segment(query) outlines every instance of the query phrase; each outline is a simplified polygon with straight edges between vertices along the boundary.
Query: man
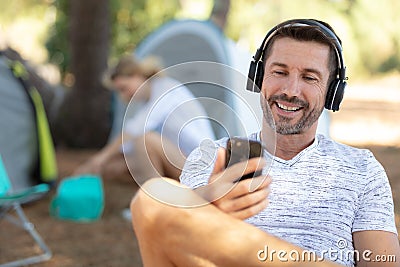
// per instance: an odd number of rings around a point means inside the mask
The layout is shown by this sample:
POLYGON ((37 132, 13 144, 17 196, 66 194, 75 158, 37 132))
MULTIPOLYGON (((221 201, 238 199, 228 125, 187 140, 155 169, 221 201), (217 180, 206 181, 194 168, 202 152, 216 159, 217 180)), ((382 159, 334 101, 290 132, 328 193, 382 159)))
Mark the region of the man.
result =
MULTIPOLYGON (((183 262, 198 258, 197 267, 203 262, 215 264, 209 266, 234 266, 229 264, 230 254, 248 259, 248 264, 237 266, 257 266, 258 262, 253 262, 257 254, 256 248, 263 242, 270 248, 281 248, 286 252, 301 248, 326 259, 348 266, 399 266, 398 262, 378 261, 391 255, 400 259, 400 251, 394 219, 393 201, 387 177, 382 167, 369 151, 342 145, 316 133, 318 119, 324 107, 338 111, 345 85, 345 67, 343 61, 340 41, 328 24, 313 20, 291 20, 279 24, 270 31, 254 57, 249 76, 261 90, 260 98, 264 119, 261 132, 251 135, 249 139, 262 141, 266 149, 264 157, 269 167, 264 167, 264 176, 238 182, 228 190, 220 192, 217 188, 224 188, 226 183, 241 177, 240 166, 247 174, 259 168, 252 158, 246 167, 244 162, 223 170, 224 161, 219 148, 216 164, 210 164, 210 159, 215 159, 216 148, 225 146, 226 139, 217 141, 215 146, 202 147, 191 154, 186 162, 181 178, 182 183, 189 186, 214 205, 186 211, 176 208, 170 216, 181 215, 183 222, 170 222, 158 231, 172 229, 178 225, 183 231, 179 234, 192 237, 181 245, 189 255, 186 259, 177 252, 168 254, 168 260, 179 266, 184 266, 183 262), (243 219, 265 232, 261 234, 246 224, 240 224, 232 218, 243 219), (190 234, 190 227, 184 224, 189 221, 193 224, 193 228, 200 227, 205 229, 192 229, 192 233, 200 233, 195 241, 190 234), (192 222, 202 217, 208 217, 209 224, 192 222), (231 239, 224 241, 214 240, 213 235, 226 238, 233 235, 231 239), (252 183, 259 184, 255 190, 248 190, 252 183), (203 245, 207 238, 211 239, 210 243, 203 245), (214 223, 213 219, 221 220, 214 223)), ((151 225, 143 229, 141 219, 136 218, 133 224, 140 240, 152 235, 151 225)), ((131 205, 134 215, 144 197, 140 194, 131 205)), ((195 197, 188 192, 181 204, 195 197)), ((151 193, 154 188, 150 183, 145 190, 151 193)), ((287 262, 269 262, 273 267, 287 262)), ((151 248, 145 246, 144 251, 151 254, 151 248)), ((316 262, 309 262, 304 266, 310 266, 316 262)))

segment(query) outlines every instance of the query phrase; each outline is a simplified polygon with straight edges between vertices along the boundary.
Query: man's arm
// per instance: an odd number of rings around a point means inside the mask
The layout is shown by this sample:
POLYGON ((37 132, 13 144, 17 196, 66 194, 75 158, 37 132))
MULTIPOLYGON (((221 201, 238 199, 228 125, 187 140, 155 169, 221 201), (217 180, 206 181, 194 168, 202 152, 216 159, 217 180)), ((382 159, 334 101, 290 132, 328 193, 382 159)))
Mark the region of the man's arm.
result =
POLYGON ((385 231, 379 231, 372 230, 368 231, 362 231, 354 232, 353 235, 354 247, 357 252, 358 250, 359 259, 356 263, 356 267, 373 267, 400 266, 400 252, 399 241, 397 235, 393 233, 385 231))
POLYGON ((213 205, 208 204, 194 208, 185 208, 170 205, 166 203, 204 203, 200 196, 191 190, 180 191, 180 195, 174 191, 183 187, 177 183, 162 178, 147 181, 131 202, 132 220, 134 230, 137 236, 144 266, 227 266, 231 267, 240 266, 339 266, 327 260, 321 261, 296 261, 290 260, 289 253, 302 255, 302 249, 258 229, 221 211, 213 205))
MULTIPOLYGON (((144 266, 242 266, 339 266, 329 261, 291 261, 289 255, 291 253, 302 255, 302 249, 271 235, 224 212, 192 190, 170 179, 159 178, 147 181, 141 188, 131 202, 132 220, 134 230, 137 236, 144 266)), ((224 157, 219 154, 214 169, 214 173, 212 187, 203 187, 202 196, 212 197, 220 193, 216 188, 231 188, 233 179, 236 174, 235 168, 244 168, 238 165, 229 172, 217 172, 222 169, 224 157), (205 190, 210 188, 212 193, 205 190)), ((254 171, 258 164, 256 159, 251 162, 246 171, 254 171)))
POLYGON ((360 253, 360 261, 356 262, 357 266, 400 266, 400 254, 399 241, 397 235, 392 232, 396 231, 394 211, 394 205, 389 181, 383 166, 378 162, 370 151, 366 151, 366 158, 364 159, 366 163, 366 172, 367 177, 365 189, 359 201, 360 204, 356 214, 356 217, 353 223, 353 240, 355 249, 360 253), (389 262, 394 260, 388 258, 391 254, 396 258, 396 262, 389 262), (362 257, 363 253, 366 254, 367 258, 362 257), (381 231, 374 229, 384 229, 381 231))

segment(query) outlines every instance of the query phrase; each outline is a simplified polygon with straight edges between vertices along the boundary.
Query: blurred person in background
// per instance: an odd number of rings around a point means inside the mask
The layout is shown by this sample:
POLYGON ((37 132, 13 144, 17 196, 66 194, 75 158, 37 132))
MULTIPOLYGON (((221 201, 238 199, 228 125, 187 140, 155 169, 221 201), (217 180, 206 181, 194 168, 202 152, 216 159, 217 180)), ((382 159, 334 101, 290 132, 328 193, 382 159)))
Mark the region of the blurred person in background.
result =
POLYGON ((121 99, 135 110, 132 115, 126 113, 122 134, 117 137, 76 170, 75 174, 87 173, 102 174, 106 171, 112 177, 116 177, 127 170, 127 165, 135 180, 140 184, 150 177, 167 176, 177 180, 186 158, 193 149, 206 139, 214 140, 214 133, 205 111, 201 104, 194 96, 187 87, 161 72, 161 65, 155 57, 149 57, 140 61, 133 55, 128 55, 122 57, 116 65, 108 70, 103 81, 107 87, 117 92, 121 99), (126 163, 123 153, 125 152, 126 163))

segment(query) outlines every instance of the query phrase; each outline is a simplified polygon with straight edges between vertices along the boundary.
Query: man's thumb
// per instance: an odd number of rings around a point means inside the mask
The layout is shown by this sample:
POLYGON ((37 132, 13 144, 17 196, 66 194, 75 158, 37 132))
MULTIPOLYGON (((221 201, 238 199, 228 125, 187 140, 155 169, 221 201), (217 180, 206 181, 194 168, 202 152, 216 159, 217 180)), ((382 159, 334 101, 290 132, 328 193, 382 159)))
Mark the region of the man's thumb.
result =
POLYGON ((213 174, 216 174, 221 172, 225 169, 226 155, 226 151, 225 149, 220 147, 217 151, 217 156, 213 170, 209 182, 210 183, 217 178, 217 176, 213 174))

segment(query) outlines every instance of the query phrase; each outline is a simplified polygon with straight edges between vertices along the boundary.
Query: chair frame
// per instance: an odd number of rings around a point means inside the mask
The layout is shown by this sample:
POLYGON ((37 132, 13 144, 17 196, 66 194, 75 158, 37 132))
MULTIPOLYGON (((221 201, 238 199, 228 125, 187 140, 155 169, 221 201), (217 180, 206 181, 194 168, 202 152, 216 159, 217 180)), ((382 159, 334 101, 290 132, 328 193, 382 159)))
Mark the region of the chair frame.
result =
POLYGON ((38 263, 49 260, 52 256, 52 253, 48 246, 45 243, 39 234, 36 230, 34 224, 29 221, 26 216, 20 204, 14 201, 9 207, 2 207, 0 211, 0 218, 4 217, 6 219, 10 222, 28 232, 41 249, 43 253, 38 255, 32 256, 22 259, 0 264, 0 267, 7 267, 20 266, 38 263), (17 215, 15 216, 9 214, 9 211, 13 209, 17 215))
POLYGON ((22 208, 21 204, 31 201, 39 196, 49 192, 49 185, 45 184, 39 184, 18 192, 10 192, 11 187, 7 173, 0 157, 0 179, 4 187, 0 188, 3 192, 0 195, 0 219, 4 219, 29 233, 32 238, 42 251, 42 253, 37 255, 31 256, 16 260, 11 261, 4 263, 0 263, 0 267, 5 267, 24 266, 38 263, 49 260, 52 256, 52 252, 35 229, 34 224, 29 221, 22 208))

